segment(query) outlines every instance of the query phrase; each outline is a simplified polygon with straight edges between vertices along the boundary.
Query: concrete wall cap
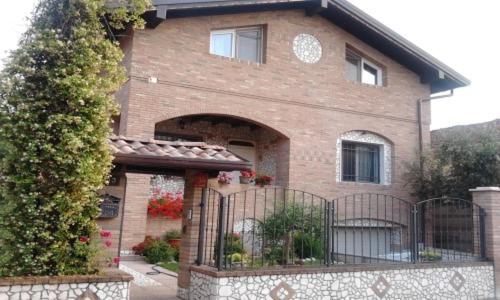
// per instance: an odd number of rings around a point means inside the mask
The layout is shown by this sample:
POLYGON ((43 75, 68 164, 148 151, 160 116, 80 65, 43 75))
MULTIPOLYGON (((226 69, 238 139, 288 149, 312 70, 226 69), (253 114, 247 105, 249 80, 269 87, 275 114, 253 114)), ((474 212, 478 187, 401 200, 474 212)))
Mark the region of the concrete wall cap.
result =
POLYGON ((474 189, 469 189, 470 192, 480 192, 493 191, 500 192, 500 187, 478 187, 474 189))

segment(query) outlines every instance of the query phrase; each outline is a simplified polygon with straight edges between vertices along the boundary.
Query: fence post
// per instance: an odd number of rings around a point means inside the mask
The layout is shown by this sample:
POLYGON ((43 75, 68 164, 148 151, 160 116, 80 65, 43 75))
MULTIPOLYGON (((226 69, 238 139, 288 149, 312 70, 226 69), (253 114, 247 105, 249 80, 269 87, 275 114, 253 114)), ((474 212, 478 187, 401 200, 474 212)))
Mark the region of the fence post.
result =
POLYGON ((216 265, 219 271, 223 270, 224 255, 224 251, 225 245, 224 245, 225 223, 225 202, 226 198, 222 196, 219 198, 218 219, 218 231, 216 234, 217 238, 217 242, 218 248, 217 247, 216 265))
POLYGON ((411 241, 411 261, 415 264, 418 260, 418 238, 417 240, 418 232, 418 218, 417 216, 418 212, 417 208, 417 204, 413 204, 412 206, 411 215, 412 216, 411 223, 411 237, 410 235, 411 241))
POLYGON ((485 259, 486 257, 486 250, 485 227, 485 218, 486 214, 483 208, 480 208, 479 214, 480 212, 479 219, 479 223, 480 229, 479 227, 480 233, 480 255, 482 259, 485 259))
POLYGON ((206 212, 206 200, 208 193, 208 189, 204 188, 202 191, 201 201, 199 207, 200 205, 200 221, 199 228, 198 249, 197 258, 196 263, 198 266, 203 264, 204 262, 203 252, 205 245, 205 240, 206 212))
POLYGON ((488 260, 493 262, 494 267, 495 279, 496 299, 500 299, 500 218, 498 217, 500 214, 500 187, 476 187, 478 188, 468 190, 472 193, 474 203, 480 207, 483 212, 480 216, 480 236, 481 246, 480 250, 482 255, 488 260))
POLYGON ((327 201, 326 208, 326 235, 327 233, 326 240, 326 254, 325 252, 326 257, 325 258, 327 266, 331 266, 331 216, 334 215, 330 212, 332 211, 331 206, 331 202, 327 201))

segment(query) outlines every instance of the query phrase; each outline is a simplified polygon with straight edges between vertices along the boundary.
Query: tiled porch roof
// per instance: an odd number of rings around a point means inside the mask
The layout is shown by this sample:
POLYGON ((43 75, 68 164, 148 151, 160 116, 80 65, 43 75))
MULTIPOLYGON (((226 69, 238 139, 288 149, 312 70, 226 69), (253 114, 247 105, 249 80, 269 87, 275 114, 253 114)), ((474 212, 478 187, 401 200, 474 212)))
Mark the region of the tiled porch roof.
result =
POLYGON ((246 160, 230 152, 223 147, 214 145, 209 145, 202 142, 174 142, 154 140, 152 139, 148 141, 128 138, 123 136, 112 136, 108 138, 109 145, 117 163, 148 167, 185 168, 194 168, 216 170, 241 170, 249 167, 250 163, 246 160))

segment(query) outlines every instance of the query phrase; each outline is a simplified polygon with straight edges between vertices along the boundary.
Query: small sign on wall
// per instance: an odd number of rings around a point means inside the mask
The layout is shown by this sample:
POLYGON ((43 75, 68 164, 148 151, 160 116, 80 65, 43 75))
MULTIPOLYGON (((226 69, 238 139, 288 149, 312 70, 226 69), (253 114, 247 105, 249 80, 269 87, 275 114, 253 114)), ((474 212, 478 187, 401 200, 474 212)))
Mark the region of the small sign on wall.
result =
POLYGON ((207 187, 208 177, 208 173, 203 172, 199 172, 195 174, 194 184, 194 187, 203 188, 207 187))

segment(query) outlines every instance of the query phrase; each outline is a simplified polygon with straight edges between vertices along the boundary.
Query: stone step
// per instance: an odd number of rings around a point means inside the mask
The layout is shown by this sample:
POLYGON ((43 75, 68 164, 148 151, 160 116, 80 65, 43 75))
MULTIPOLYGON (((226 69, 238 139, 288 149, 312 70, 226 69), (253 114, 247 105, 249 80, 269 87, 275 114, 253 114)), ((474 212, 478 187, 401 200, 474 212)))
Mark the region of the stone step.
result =
POLYGON ((126 256, 121 256, 120 259, 122 261, 144 261, 144 258, 142 256, 138 255, 124 255, 126 256))

